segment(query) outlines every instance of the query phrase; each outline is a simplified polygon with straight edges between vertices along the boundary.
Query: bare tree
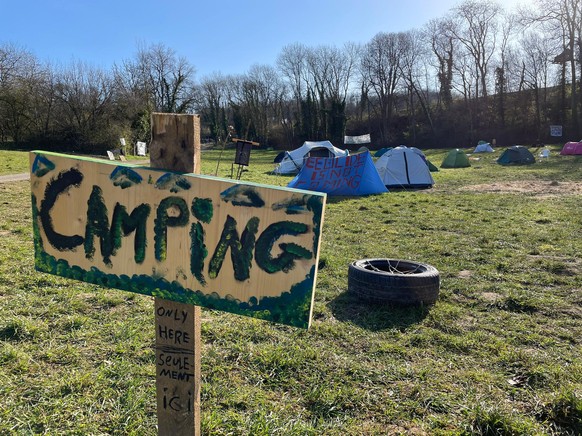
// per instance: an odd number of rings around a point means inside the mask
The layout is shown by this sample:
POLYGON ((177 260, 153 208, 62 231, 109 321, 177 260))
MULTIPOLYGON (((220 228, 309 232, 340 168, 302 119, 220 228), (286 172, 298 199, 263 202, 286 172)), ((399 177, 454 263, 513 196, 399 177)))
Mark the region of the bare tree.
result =
POLYGON ((306 60, 309 49, 302 44, 296 43, 284 47, 277 59, 277 67, 282 74, 287 80, 295 102, 297 111, 299 111, 301 100, 306 96, 306 92, 308 80, 308 76, 306 60))
POLYGON ((403 34, 393 33, 377 33, 364 48, 360 65, 362 77, 370 105, 379 120, 380 126, 381 143, 389 142, 389 128, 397 98, 397 87, 401 78, 400 62, 402 58, 403 44, 403 34))
POLYGON ((562 65, 562 94, 565 101, 566 89, 566 68, 569 67, 570 77, 570 97, 572 134, 577 137, 580 132, 579 110, 582 105, 578 91, 578 82, 582 83, 582 68, 578 79, 577 72, 578 65, 582 60, 582 3, 578 0, 537 0, 538 11, 523 17, 523 21, 530 24, 547 23, 561 42, 561 52, 555 54, 554 63, 562 65))
POLYGON ((253 65, 247 74, 231 78, 230 83, 230 104, 232 108, 234 126, 237 134, 245 139, 256 140, 262 143, 268 143, 273 125, 278 125, 282 119, 281 102, 286 93, 286 89, 275 68, 267 65, 253 65))
POLYGON ((420 104, 422 111, 429 125, 431 131, 434 135, 434 126, 426 83, 428 72, 426 68, 428 56, 428 52, 427 48, 423 43, 421 32, 413 30, 402 34, 402 55, 400 65, 401 74, 409 96, 409 113, 411 117, 411 129, 412 143, 416 144, 416 103, 420 104))
POLYGON ((219 142, 227 137, 228 133, 228 122, 227 118, 228 104, 228 86, 227 88, 228 79, 220 73, 214 73, 213 75, 203 78, 198 88, 201 95, 201 103, 199 111, 201 113, 203 121, 208 125, 212 137, 215 142, 219 142))
POLYGON ((32 123, 29 134, 32 141, 43 142, 47 146, 59 140, 55 136, 54 125, 55 121, 54 112, 56 100, 56 80, 55 73, 49 65, 43 66, 30 86, 30 90, 32 95, 31 103, 31 107, 33 115, 32 123))
POLYGON ((113 101, 114 91, 112 75, 104 71, 81 62, 74 62, 70 66, 62 68, 57 74, 55 87, 56 97, 56 109, 58 116, 54 118, 56 124, 69 143, 75 147, 96 146, 105 147, 115 140, 116 134, 107 128, 113 112, 113 101))
POLYGON ((45 70, 31 53, 12 44, 6 44, 0 47, 0 140, 4 141, 9 137, 17 144, 21 142, 25 135, 30 133, 30 130, 38 116, 35 104, 35 96, 42 81, 45 70))
POLYGON ((449 19, 442 18, 429 21, 424 30, 424 40, 427 41, 436 59, 436 72, 439 88, 439 99, 445 109, 449 108, 453 100, 452 92, 453 88, 454 57, 458 49, 456 46, 458 42, 450 30, 452 26, 449 19))
POLYGON ((538 138, 542 134, 541 130, 547 121, 547 113, 548 107, 547 98, 547 94, 549 75, 551 64, 551 54, 552 48, 547 38, 545 38, 537 32, 528 32, 521 40, 521 51, 522 55, 521 60, 524 88, 530 90, 533 94, 535 120, 535 124, 538 128, 538 138))
POLYGON ((491 120, 498 120, 501 128, 505 128, 507 107, 506 103, 510 79, 509 74, 510 70, 508 64, 508 54, 511 46, 510 41, 517 32, 514 30, 518 27, 516 24, 516 17, 512 14, 503 14, 503 21, 501 22, 500 39, 498 53, 498 58, 495 69, 495 109, 491 115, 491 120))
POLYGON ((126 75, 135 83, 136 79, 148 97, 153 111, 173 113, 184 113, 190 111, 195 102, 194 83, 195 68, 183 57, 177 57, 175 51, 161 44, 139 48, 136 59, 125 64, 126 75))
POLYGON ((483 1, 467 0, 453 9, 453 13, 456 18, 450 30, 471 57, 474 70, 476 96, 486 97, 488 93, 488 69, 491 59, 495 52, 497 39, 498 21, 501 9, 498 4, 490 0, 483 1))
POLYGON ((320 115, 318 124, 320 128, 319 136, 337 142, 343 142, 343 136, 345 128, 345 110, 346 100, 351 86, 357 59, 357 45, 347 43, 342 49, 332 46, 319 46, 308 51, 306 56, 307 78, 307 92, 312 96, 320 115))
POLYGON ((256 128, 257 138, 260 142, 268 143, 270 135, 271 125, 273 121, 277 122, 282 119, 280 102, 285 93, 285 87, 274 67, 263 65, 254 65, 244 77, 242 84, 242 88, 245 105, 249 113, 249 118, 256 128))

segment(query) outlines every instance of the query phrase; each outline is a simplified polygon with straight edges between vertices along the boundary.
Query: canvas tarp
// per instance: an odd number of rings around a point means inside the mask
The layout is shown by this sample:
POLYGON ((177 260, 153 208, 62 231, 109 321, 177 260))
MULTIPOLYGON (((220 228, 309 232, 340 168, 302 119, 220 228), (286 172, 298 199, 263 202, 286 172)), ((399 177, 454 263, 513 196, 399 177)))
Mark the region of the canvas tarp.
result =
POLYGON ((336 147, 329 141, 306 141, 302 146, 294 150, 285 153, 285 155, 275 168, 274 173, 277 174, 297 174, 303 166, 305 160, 309 157, 315 154, 321 157, 330 157, 345 156, 349 154, 348 150, 343 150, 336 147))
POLYGON ((560 153, 560 155, 582 155, 582 141, 578 142, 567 142, 562 149, 560 153))
POLYGON ((305 164, 299 173, 287 186, 293 188, 324 192, 330 195, 355 196, 375 194, 388 192, 375 167, 370 153, 366 152, 333 158, 311 157, 306 160, 305 164))
POLYGON ((425 188, 432 187, 434 181, 430 173, 429 167, 423 153, 418 149, 411 148, 400 146, 386 152, 375 162, 375 166, 383 183, 389 188, 425 188))

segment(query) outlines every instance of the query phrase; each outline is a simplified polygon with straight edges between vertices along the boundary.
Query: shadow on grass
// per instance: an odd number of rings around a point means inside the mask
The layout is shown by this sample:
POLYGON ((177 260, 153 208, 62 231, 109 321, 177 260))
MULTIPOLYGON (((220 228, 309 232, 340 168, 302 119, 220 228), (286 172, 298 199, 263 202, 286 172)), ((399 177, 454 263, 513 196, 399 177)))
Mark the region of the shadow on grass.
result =
POLYGON ((273 176, 278 177, 282 179, 287 179, 290 181, 298 174, 279 174, 274 172, 274 170, 270 170, 268 171, 262 173, 262 174, 270 176, 273 176))
POLYGON ((337 320, 345 322, 350 322, 370 331, 378 331, 392 329, 406 330, 410 326, 415 325, 422 321, 428 314, 430 310, 430 306, 407 306, 389 305, 385 303, 378 303, 362 301, 346 292, 344 292, 331 301, 328 306, 337 320))

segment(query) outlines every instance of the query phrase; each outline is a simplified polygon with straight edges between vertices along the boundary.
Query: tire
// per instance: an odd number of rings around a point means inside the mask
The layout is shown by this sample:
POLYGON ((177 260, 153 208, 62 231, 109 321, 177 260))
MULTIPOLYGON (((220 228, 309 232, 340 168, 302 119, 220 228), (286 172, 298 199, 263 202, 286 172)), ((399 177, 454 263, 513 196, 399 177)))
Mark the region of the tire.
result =
POLYGON ((348 293, 360 299, 370 302, 400 305, 430 305, 435 303, 439 293, 440 279, 438 270, 431 265, 404 260, 388 259, 363 259, 350 263, 348 271, 348 293))

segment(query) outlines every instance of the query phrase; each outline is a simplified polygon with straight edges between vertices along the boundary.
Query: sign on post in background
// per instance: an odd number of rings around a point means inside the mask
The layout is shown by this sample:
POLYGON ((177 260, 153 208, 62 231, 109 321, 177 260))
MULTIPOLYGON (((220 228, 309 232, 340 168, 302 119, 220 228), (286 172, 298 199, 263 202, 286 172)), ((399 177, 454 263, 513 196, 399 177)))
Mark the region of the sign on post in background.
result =
POLYGON ((146 156, 146 143, 144 142, 139 141, 137 142, 136 143, 136 149, 135 154, 138 156, 146 156))
POLYGON ((562 135, 562 125, 550 125, 550 136, 555 137, 561 137, 562 135))
POLYGON ((310 323, 326 194, 248 183, 237 183, 226 179, 171 172, 89 158, 74 158, 61 154, 37 151, 30 153, 35 263, 38 270, 91 283, 171 300, 306 328, 310 323))

